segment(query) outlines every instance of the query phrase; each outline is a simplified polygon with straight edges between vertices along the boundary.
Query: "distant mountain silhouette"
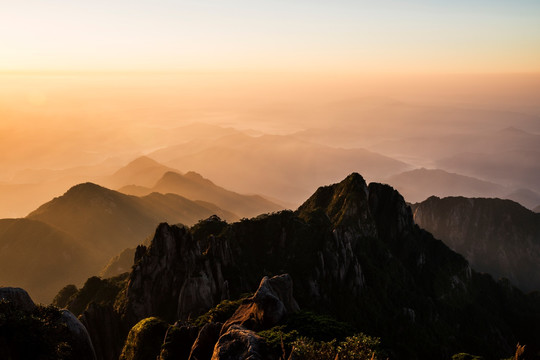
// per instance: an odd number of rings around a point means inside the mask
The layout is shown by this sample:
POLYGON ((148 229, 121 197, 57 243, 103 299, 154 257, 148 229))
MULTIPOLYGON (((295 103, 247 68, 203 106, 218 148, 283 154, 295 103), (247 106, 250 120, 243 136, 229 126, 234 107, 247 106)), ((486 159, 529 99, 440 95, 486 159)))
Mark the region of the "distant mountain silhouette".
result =
POLYGON ((370 178, 383 178, 410 169, 409 164, 363 149, 343 149, 304 141, 292 136, 265 135, 256 137, 240 133, 210 141, 198 141, 165 148, 148 155, 169 166, 195 171, 204 175, 228 189, 235 191, 264 194, 298 204, 321 183, 336 181, 354 170, 360 171, 370 178))
MULTIPOLYGON (((199 220, 215 213, 218 209, 214 206, 207 207, 203 205, 174 194, 151 194, 141 198, 127 195, 90 183, 85 183, 74 186, 63 195, 43 205, 28 215, 29 219, 39 220, 62 230, 80 240, 85 244, 101 252, 106 260, 125 248, 135 246, 151 233, 157 224, 163 221, 168 221, 173 223, 194 224, 199 220)), ((230 220, 234 220, 238 217, 221 209, 221 215, 230 220)))
POLYGON ((529 209, 533 209, 536 205, 540 204, 540 194, 531 190, 527 189, 518 189, 501 197, 503 198, 512 200, 521 204, 525 207, 529 209))
POLYGON ((430 169, 420 168, 395 175, 384 180, 389 184, 398 190, 404 197, 407 201, 412 203, 422 201, 433 195, 441 197, 451 196, 484 197, 497 197, 507 192, 507 189, 501 185, 471 177, 445 171, 438 169, 430 169))
POLYGON ((124 249, 137 246, 163 221, 193 225, 199 220, 215 214, 230 221, 239 220, 238 216, 215 205, 204 201, 192 201, 178 195, 153 193, 143 197, 130 196, 90 183, 75 185, 63 195, 44 204, 23 219, 0 219, 0 283, 16 286, 24 286, 39 302, 50 302, 55 293, 67 282, 79 283, 105 266, 110 259, 124 249))
POLYGON ((475 270, 491 273, 495 278, 504 277, 525 291, 540 290, 540 275, 538 268, 540 261, 540 214, 535 213, 510 200, 476 198, 454 197, 441 198, 431 197, 425 201, 412 205, 415 222, 438 238, 444 241, 449 247, 465 256, 475 270))
MULTIPOLYGON (((468 175, 499 182, 506 185, 528 188, 536 192, 540 191, 540 164, 537 159, 540 159, 540 151, 536 150, 515 150, 511 151, 503 151, 494 153, 474 152, 465 152, 435 161, 438 167, 468 175)), ((540 136, 538 140, 540 143, 540 136)))
POLYGON ((27 219, 1 219, 0 224, 0 285, 5 286, 15 286, 29 289, 33 298, 40 302, 49 303, 57 292, 67 283, 79 282, 93 274, 99 268, 95 262, 96 258, 94 251, 90 249, 74 237, 54 227, 39 221, 27 219))
MULTIPOLYGON (((183 175, 175 172, 167 172, 163 176, 152 188, 146 190, 146 193, 153 192, 178 194, 190 199, 206 201, 217 205, 224 209, 228 209, 238 215, 244 217, 252 217, 264 213, 282 210, 283 207, 257 195, 242 195, 225 189, 216 185, 211 181, 194 172, 189 172, 183 175)), ((131 187, 120 188, 120 191, 127 193, 144 194, 146 189, 140 187, 131 187)))
POLYGON ((153 186, 163 175, 165 173, 169 171, 177 171, 174 169, 166 166, 146 156, 142 156, 137 158, 118 170, 110 176, 102 180, 102 181, 107 187, 115 189, 128 185, 142 186, 147 187, 153 186))

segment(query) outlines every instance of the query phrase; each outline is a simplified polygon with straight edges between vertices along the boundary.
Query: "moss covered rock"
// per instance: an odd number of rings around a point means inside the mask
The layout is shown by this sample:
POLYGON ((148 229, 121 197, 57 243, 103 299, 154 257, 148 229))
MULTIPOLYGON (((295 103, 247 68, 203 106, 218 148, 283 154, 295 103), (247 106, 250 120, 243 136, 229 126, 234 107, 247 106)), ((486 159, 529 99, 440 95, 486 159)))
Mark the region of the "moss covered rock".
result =
POLYGON ((121 355, 120 356, 120 360, 138 360, 155 359, 159 356, 166 332, 168 328, 168 324, 156 317, 149 317, 138 322, 130 331, 127 338, 121 355))

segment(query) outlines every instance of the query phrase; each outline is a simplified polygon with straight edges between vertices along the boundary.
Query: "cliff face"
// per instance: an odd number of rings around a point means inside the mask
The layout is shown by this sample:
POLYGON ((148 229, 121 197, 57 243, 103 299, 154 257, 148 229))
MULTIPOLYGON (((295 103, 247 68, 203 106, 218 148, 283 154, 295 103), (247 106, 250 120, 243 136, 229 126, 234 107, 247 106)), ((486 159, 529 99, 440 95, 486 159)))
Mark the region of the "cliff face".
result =
MULTIPOLYGON (((509 286, 498 285, 488 276, 480 275, 471 270, 466 260, 414 224, 411 211, 399 193, 387 185, 367 184, 359 174, 352 174, 340 183, 320 188, 296 212, 286 211, 229 224, 214 216, 189 228, 160 224, 150 245, 137 247, 134 266, 124 290, 119 293, 113 305, 122 325, 117 327, 128 329, 142 319, 157 316, 169 322, 193 318, 224 299, 235 299, 257 287, 264 276, 288 273, 294 282, 294 296, 300 308, 330 314, 351 324, 361 331, 381 337, 397 358, 448 358, 456 352, 469 352, 497 358, 509 355, 518 340, 527 343, 538 332, 534 325, 540 317, 537 302, 509 286)), ((84 314, 85 324, 95 323, 99 313, 90 308, 84 314)), ((115 344, 105 345, 118 351, 124 339, 111 339, 115 344)))
POLYGON ((525 291, 540 290, 540 274, 537 270, 540 262, 540 215, 533 212, 512 201, 495 199, 454 197, 442 198, 432 197, 423 202, 413 205, 414 211, 414 219, 418 225, 429 231, 436 237, 443 240, 450 248, 464 255, 474 269, 491 274, 496 278, 504 277, 509 279, 513 284, 525 291))

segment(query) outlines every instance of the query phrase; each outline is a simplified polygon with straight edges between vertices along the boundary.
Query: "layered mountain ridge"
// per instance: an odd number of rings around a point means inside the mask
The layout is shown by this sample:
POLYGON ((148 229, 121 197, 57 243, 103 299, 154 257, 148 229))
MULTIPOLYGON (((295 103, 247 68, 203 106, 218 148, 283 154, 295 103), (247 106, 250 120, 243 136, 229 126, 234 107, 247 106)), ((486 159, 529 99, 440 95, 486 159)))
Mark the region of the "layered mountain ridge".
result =
POLYGON ((456 352, 467 352, 497 358, 510 355, 517 342, 532 344, 539 331, 540 308, 535 294, 527 296, 507 283, 497 283, 491 277, 471 270, 467 261, 414 223, 412 213, 400 194, 389 186, 373 183, 368 186, 360 175, 352 174, 340 183, 319 188, 296 212, 286 211, 228 224, 214 216, 190 228, 160 224, 149 246, 138 246, 135 257, 135 264, 126 282, 118 285, 117 295, 108 301, 92 302, 99 292, 82 289, 64 303, 69 307, 74 303, 86 303, 82 318, 102 359, 119 354, 128 330, 140 320, 156 315, 169 322, 196 317, 224 299, 238 299, 242 293, 253 291, 264 276, 289 273, 294 282, 294 297, 301 308, 329 314, 371 335, 380 336, 395 358, 448 358, 456 352))
POLYGON ((204 218, 216 214, 229 221, 238 220, 238 216, 213 204, 201 201, 192 201, 178 195, 153 193, 143 197, 130 196, 90 183, 83 183, 70 188, 66 193, 44 204, 23 219, 0 219, 0 281, 3 285, 24 286, 38 302, 49 303, 60 288, 68 282, 80 283, 106 265, 110 258, 126 248, 134 248, 153 232, 158 224, 164 221, 191 225, 204 218))
POLYGON ((154 192, 165 194, 173 193, 190 199, 209 202, 228 210, 242 217, 252 217, 263 213, 277 211, 284 208, 258 195, 245 195, 234 192, 218 186, 208 179, 197 173, 192 171, 182 174, 172 171, 166 171, 152 187, 134 186, 126 186, 119 189, 120 192, 141 196, 154 192))

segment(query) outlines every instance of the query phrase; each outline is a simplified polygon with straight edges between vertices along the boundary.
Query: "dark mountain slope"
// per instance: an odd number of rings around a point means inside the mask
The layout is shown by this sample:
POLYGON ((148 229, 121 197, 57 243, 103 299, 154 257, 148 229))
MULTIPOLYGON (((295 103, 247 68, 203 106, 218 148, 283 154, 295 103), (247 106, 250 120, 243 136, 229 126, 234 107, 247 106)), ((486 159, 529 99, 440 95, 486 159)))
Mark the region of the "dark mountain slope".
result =
POLYGON ((517 342, 532 344, 539 334, 540 307, 536 296, 526 296, 506 283, 498 284, 491 277, 472 272, 466 260, 414 224, 411 211, 399 193, 385 185, 371 183, 368 187, 360 175, 352 174, 340 183, 321 188, 295 212, 287 211, 243 221, 229 225, 215 217, 198 223, 190 229, 160 224, 150 245, 137 247, 135 265, 124 288, 113 303, 99 305, 90 303, 82 318, 99 344, 118 353, 124 339, 113 338, 107 329, 128 329, 140 320, 150 316, 158 316, 170 322, 195 317, 223 299, 235 299, 256 288, 262 276, 289 273, 294 282, 294 296, 301 308, 330 314, 368 334, 381 337, 395 358, 411 359, 446 358, 457 352, 481 354, 491 359, 509 356, 517 342))
POLYGON ((70 235, 42 222, 28 219, 1 219, 0 224, 0 286, 16 286, 31 289, 31 294, 38 302, 49 303, 57 292, 67 283, 79 283, 100 268, 94 264, 95 256, 93 252, 70 235))
POLYGON ((450 247, 466 257, 474 269, 492 274, 495 278, 506 277, 513 283, 525 291, 540 290, 540 274, 538 270, 540 262, 540 214, 535 213, 510 200, 455 197, 449 197, 441 199, 437 197, 431 197, 423 202, 413 205, 415 222, 441 239, 450 247))

